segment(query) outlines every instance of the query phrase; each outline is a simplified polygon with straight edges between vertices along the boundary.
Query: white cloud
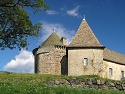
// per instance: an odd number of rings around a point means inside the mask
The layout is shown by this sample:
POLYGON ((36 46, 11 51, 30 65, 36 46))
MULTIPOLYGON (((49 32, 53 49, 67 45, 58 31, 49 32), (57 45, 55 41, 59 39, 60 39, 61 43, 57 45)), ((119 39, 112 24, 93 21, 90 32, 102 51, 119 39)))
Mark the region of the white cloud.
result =
POLYGON ((73 16, 79 16, 78 10, 79 8, 79 6, 77 6, 73 9, 69 10, 66 11, 68 15, 73 16))
POLYGON ((46 13, 50 15, 54 15, 59 13, 53 10, 47 10, 46 13))
MULTIPOLYGON (((32 53, 32 52, 24 50, 21 50, 19 54, 15 56, 15 59, 13 59, 4 66, 3 69, 5 71, 17 72, 32 73, 34 72, 34 57, 32 53)), ((42 42, 46 39, 47 39, 48 36, 53 32, 53 28, 55 28, 57 34, 61 37, 66 37, 67 39, 67 43, 69 44, 72 40, 75 33, 75 31, 73 30, 67 30, 66 27, 65 29, 63 25, 56 23, 51 23, 43 22, 42 29, 42 38, 41 36, 40 41, 42 41, 42 42)))
POLYGON ((32 73, 34 72, 34 57, 32 53, 32 52, 27 51, 25 50, 21 50, 19 54, 20 55, 16 55, 14 60, 12 60, 5 65, 3 69, 5 71, 19 72, 32 73))
POLYGON ((43 22, 42 29, 41 33, 42 31, 42 37, 39 39, 43 42, 46 38, 47 39, 48 36, 52 33, 54 28, 55 28, 56 33, 61 37, 63 37, 67 38, 67 44, 69 44, 72 40, 75 33, 75 31, 73 30, 67 30, 66 27, 65 29, 63 25, 56 23, 51 23, 43 22))

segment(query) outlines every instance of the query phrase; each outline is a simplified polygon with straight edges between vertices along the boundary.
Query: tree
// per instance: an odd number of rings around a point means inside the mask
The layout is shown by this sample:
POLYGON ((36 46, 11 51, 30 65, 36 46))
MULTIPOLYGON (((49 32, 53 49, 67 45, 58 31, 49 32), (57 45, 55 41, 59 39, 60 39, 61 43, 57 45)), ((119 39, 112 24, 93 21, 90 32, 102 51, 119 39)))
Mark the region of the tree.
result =
POLYGON ((29 7, 34 9, 34 13, 39 12, 41 10, 47 10, 49 6, 44 3, 44 0, 0 0, 0 49, 11 48, 9 49, 20 48, 18 49, 24 48, 26 47, 27 49, 28 44, 27 40, 29 36, 36 37, 40 36, 39 35, 39 31, 41 28, 41 23, 33 24, 32 23, 29 17, 28 11, 26 11, 26 7, 29 7))

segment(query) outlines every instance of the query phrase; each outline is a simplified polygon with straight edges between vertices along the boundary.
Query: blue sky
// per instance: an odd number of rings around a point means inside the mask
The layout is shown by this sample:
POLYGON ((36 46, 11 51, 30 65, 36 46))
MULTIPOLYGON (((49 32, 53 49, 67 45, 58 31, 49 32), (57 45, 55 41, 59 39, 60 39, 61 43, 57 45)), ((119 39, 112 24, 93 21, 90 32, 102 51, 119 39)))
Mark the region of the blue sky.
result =
POLYGON ((67 42, 70 43, 76 32, 85 14, 85 18, 94 33, 100 42, 102 44, 108 48, 115 51, 120 53, 125 54, 125 5, 125 0, 45 0, 46 4, 50 4, 50 8, 46 11, 42 11, 34 15, 34 13, 33 9, 26 9, 29 11, 30 17, 33 23, 43 22, 42 28, 40 31, 42 36, 37 39, 35 38, 30 38, 28 39, 29 45, 29 49, 27 50, 22 49, 20 52, 18 49, 11 50, 9 49, 2 50, 0 53, 0 71, 24 72, 33 72, 34 70, 34 61, 32 53, 32 50, 42 44, 42 43, 53 31, 54 27, 56 31, 59 36, 62 37, 62 36, 67 38, 67 42))

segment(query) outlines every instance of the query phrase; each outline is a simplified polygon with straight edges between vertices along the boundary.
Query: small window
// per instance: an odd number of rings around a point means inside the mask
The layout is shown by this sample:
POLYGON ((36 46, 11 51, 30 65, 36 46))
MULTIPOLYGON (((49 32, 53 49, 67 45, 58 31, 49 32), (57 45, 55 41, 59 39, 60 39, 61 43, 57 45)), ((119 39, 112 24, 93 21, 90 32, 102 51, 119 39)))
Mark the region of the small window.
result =
POLYGON ((121 71, 121 78, 124 78, 124 71, 121 71))
POLYGON ((113 75, 113 71, 112 68, 109 68, 109 76, 112 76, 113 75))
POLYGON ((88 59, 86 58, 84 58, 84 66, 87 66, 88 64, 88 59))

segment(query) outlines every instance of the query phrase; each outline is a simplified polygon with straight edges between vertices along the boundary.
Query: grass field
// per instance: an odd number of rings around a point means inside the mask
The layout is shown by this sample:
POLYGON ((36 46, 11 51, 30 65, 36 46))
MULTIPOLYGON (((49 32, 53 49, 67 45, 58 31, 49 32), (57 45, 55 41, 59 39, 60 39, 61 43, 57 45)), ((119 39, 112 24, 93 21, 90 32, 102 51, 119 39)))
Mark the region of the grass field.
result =
MULTIPOLYGON (((71 78, 67 76, 48 75, 32 74, 28 74, 14 73, 4 72, 0 72, 0 94, 125 94, 125 92, 118 91, 114 90, 103 90, 99 89, 99 90, 94 89, 90 89, 86 88, 87 89, 79 88, 63 87, 51 87, 47 86, 46 81, 51 80, 57 78, 71 78)), ((94 78, 92 77, 99 78, 96 76, 82 76, 77 78, 84 78, 82 79, 90 78, 94 78)))

